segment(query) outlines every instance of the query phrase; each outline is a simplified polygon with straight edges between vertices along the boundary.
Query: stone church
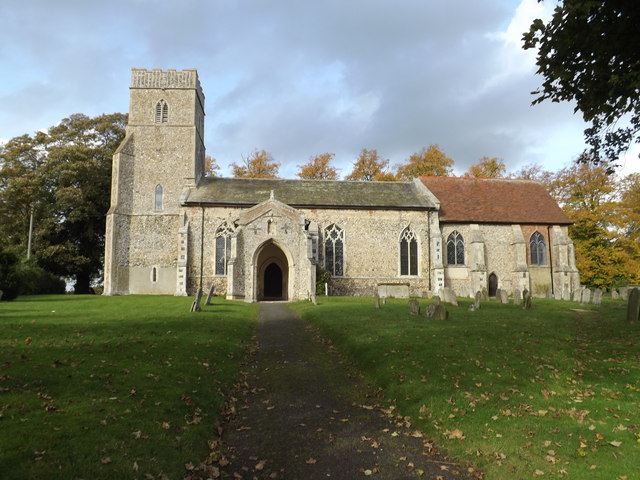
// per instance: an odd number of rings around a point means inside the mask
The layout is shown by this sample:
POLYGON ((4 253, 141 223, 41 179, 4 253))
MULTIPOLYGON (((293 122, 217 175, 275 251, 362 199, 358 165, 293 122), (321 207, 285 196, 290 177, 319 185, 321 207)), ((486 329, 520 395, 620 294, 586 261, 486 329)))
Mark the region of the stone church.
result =
POLYGON ((571 223, 541 184, 526 180, 424 177, 408 182, 363 182, 217 178, 204 176, 204 96, 195 70, 174 71, 132 69, 129 119, 125 138, 113 157, 111 207, 107 213, 104 294, 161 294, 192 295, 201 286, 205 291, 212 285, 228 298, 247 301, 308 299, 315 291, 316 274, 323 269, 330 273, 329 294, 334 295, 373 296, 381 286, 408 286, 409 294, 423 297, 448 285, 460 295, 472 296, 485 287, 492 296, 498 288, 510 291, 527 289, 540 296, 552 291, 556 298, 566 298, 580 286, 573 245, 567 230, 571 223))

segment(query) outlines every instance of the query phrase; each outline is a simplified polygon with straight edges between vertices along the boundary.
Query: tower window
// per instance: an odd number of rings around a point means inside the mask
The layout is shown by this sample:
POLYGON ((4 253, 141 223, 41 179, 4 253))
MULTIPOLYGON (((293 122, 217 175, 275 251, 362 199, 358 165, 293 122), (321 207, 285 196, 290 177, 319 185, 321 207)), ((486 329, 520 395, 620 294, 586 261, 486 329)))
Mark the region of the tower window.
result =
POLYGON ((163 188, 162 186, 158 184, 155 188, 154 209, 158 211, 162 210, 163 208, 163 188))
POLYGON ((168 120, 168 105, 164 100, 160 100, 156 105, 155 118, 155 123, 166 123, 168 120))

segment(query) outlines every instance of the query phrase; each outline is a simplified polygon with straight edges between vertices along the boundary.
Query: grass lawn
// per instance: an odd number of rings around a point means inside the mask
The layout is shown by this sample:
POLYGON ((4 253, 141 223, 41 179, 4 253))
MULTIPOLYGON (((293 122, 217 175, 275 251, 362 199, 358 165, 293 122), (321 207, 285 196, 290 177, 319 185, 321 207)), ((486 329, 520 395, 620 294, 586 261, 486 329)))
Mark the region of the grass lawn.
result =
POLYGON ((379 388, 393 411, 430 435, 439 447, 464 463, 471 462, 490 480, 540 478, 604 479, 635 480, 640 479, 640 324, 626 323, 626 310, 613 308, 615 303, 606 302, 600 307, 550 300, 534 299, 534 309, 526 312, 515 306, 488 302, 476 313, 466 310, 471 300, 461 300, 459 307, 449 307, 450 319, 444 322, 409 316, 406 301, 394 300, 377 311, 373 299, 321 297, 317 305, 298 303, 292 306, 322 331, 374 388, 379 388))
POLYGON ((192 298, 165 296, 102 297, 98 296, 37 296, 0 303, 0 479, 68 479, 163 478, 178 479, 184 477, 186 462, 201 463, 209 453, 208 440, 214 438, 215 424, 230 387, 237 378, 240 363, 252 338, 257 316, 257 306, 218 299, 198 313, 188 313, 192 298))

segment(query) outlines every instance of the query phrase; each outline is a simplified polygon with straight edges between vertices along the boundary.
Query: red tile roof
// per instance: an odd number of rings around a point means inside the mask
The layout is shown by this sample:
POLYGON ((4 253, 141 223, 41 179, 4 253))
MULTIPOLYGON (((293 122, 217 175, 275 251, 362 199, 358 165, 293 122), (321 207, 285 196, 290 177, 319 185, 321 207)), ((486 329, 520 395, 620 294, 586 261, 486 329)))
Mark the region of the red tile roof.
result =
POLYGON ((566 225, 572 223, 548 192, 543 184, 535 181, 527 180, 450 177, 420 177, 421 182, 440 200, 440 219, 444 222, 506 223, 511 224, 545 224, 566 225))

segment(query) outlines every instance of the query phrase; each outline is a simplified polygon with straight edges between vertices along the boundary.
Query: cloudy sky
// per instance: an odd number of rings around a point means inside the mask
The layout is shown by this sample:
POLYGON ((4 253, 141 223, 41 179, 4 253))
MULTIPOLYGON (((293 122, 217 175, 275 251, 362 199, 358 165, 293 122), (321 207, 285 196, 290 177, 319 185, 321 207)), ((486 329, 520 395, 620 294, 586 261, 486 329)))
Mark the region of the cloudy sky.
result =
MULTIPOLYGON (((552 171, 567 165, 584 149, 582 120, 567 103, 531 106, 532 92, 542 81, 535 74, 535 53, 521 50, 521 36, 534 18, 548 18, 555 2, 530 0, 332 0, 321 1, 267 0, 25 0, 1 2, 0 10, 0 140, 50 127, 75 112, 90 115, 128 111, 130 68, 197 69, 206 99, 206 153, 218 159, 223 175, 229 173, 228 164, 239 161, 256 149, 267 149, 281 165, 280 176, 294 178, 298 165, 319 153, 332 152, 343 176, 348 174, 361 148, 375 149, 393 165, 433 143, 455 160, 455 174, 460 174, 484 155, 503 159, 510 172, 535 162, 552 171)), ((629 169, 639 162, 627 160, 629 169)))

